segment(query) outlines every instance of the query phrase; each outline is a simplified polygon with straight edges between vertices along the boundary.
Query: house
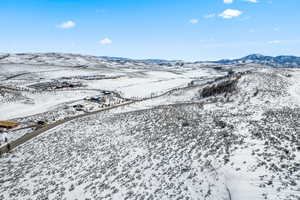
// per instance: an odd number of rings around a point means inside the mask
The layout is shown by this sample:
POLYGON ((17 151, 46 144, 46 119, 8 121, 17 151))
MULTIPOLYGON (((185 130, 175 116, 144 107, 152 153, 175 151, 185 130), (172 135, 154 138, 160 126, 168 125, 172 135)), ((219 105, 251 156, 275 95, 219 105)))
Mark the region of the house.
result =
POLYGON ((80 104, 75 104, 77 105, 73 105, 73 108, 77 111, 84 111, 84 106, 80 104))
POLYGON ((101 92, 105 95, 110 95, 112 93, 109 91, 103 91, 101 92))
POLYGON ((105 96, 101 95, 96 95, 98 96, 94 96, 89 98, 85 98, 85 100, 96 103, 101 104, 105 102, 106 100, 105 96))
POLYGON ((10 121, 0 121, 0 127, 3 128, 9 129, 17 127, 22 123, 10 121))

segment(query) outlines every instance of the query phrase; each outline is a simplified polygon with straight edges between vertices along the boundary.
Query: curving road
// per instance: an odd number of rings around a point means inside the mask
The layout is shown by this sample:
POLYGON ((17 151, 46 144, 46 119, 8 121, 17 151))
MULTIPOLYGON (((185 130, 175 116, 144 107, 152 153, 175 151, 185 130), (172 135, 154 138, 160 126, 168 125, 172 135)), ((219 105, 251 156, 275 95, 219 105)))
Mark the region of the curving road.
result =
POLYGON ((101 112, 124 106, 132 104, 138 101, 131 101, 126 103, 120 104, 106 108, 92 112, 87 113, 79 115, 73 117, 69 117, 62 120, 57 121, 51 124, 49 124, 43 127, 42 128, 26 134, 19 138, 4 145, 0 147, 0 155, 7 153, 15 148, 20 145, 21 145, 31 139, 43 133, 60 125, 75 119, 91 115, 101 112))

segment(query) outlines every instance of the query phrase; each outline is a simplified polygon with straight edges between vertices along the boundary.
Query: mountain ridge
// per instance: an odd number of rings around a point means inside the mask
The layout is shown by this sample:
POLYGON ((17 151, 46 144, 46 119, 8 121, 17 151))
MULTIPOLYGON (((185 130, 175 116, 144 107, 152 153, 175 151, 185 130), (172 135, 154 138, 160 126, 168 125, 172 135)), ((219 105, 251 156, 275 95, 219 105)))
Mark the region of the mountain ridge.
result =
POLYGON ((12 63, 16 64, 25 63, 31 63, 40 64, 44 63, 49 64, 65 62, 67 66, 69 61, 74 61, 74 64, 81 65, 85 65, 90 63, 98 64, 102 62, 118 62, 122 61, 127 62, 138 62, 150 64, 167 65, 179 63, 199 64, 204 63, 208 63, 228 65, 241 64, 256 64, 274 67, 300 67, 300 57, 295 56, 291 55, 270 56, 266 56, 261 54, 251 54, 247 56, 241 58, 231 59, 224 59, 212 61, 199 61, 191 62, 180 60, 154 59, 135 59, 119 57, 101 56, 93 56, 77 54, 65 53, 0 53, 0 63, 12 63))
POLYGON ((270 66, 275 67, 300 67, 300 57, 289 55, 283 55, 272 57, 274 56, 267 56, 260 54, 251 54, 249 55, 241 58, 235 59, 225 59, 214 61, 209 61, 210 63, 227 64, 258 64, 270 66))
POLYGON ((147 59, 135 59, 123 57, 119 57, 103 56, 99 56, 99 58, 108 60, 119 61, 138 61, 152 63, 169 63, 180 62, 184 62, 181 60, 176 60, 160 59, 151 58, 147 59))

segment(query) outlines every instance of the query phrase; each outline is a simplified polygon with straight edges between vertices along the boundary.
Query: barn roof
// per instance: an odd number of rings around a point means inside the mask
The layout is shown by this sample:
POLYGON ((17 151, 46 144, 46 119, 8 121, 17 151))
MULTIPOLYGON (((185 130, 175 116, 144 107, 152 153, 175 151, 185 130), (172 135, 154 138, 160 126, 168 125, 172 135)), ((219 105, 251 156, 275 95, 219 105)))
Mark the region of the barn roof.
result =
POLYGON ((14 128, 20 125, 20 123, 19 122, 7 121, 0 121, 0 127, 9 128, 14 128))

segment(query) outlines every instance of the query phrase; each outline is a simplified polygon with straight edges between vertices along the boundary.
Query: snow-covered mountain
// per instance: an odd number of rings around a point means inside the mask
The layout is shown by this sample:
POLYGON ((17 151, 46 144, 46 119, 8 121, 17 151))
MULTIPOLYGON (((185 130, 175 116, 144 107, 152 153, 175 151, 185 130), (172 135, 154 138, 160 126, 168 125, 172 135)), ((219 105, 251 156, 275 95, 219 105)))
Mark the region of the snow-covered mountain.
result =
POLYGON ((238 59, 226 59, 217 61, 213 61, 213 63, 226 64, 245 64, 249 63, 265 65, 275 67, 300 67, 300 57, 292 56, 278 56, 274 57, 270 56, 266 56, 259 54, 254 54, 238 59))
POLYGON ((179 62, 181 63, 182 61, 173 60, 151 59, 142 59, 138 60, 120 57, 94 56, 76 54, 62 53, 18 53, 16 54, 0 54, 0 63, 9 64, 7 63, 14 64, 20 64, 43 65, 48 65, 76 67, 97 66, 113 66, 134 65, 136 66, 141 65, 175 65, 179 62))
POLYGON ((100 65, 106 63, 106 61, 105 60, 95 56, 82 55, 78 54, 56 53, 19 53, 15 54, 1 54, 0 57, 0 63, 13 64, 21 64, 42 65, 63 66, 77 66, 90 65, 88 66, 96 65, 100 65))
POLYGON ((115 61, 137 61, 151 63, 168 63, 183 62, 182 60, 174 60, 158 59, 135 59, 120 57, 116 57, 104 56, 100 56, 101 59, 103 59, 115 61))
POLYGON ((266 56, 259 54, 254 54, 250 55, 237 59, 226 59, 215 61, 198 61, 193 63, 189 62, 185 62, 181 60, 175 60, 153 59, 133 59, 120 57, 96 56, 82 55, 78 54, 56 53, 21 53, 17 54, 0 54, 0 63, 30 64, 48 65, 71 66, 90 66, 105 65, 109 66, 116 65, 118 66, 126 64, 141 65, 160 65, 173 66, 175 65, 182 66, 185 64, 200 64, 204 63, 227 64, 256 64, 269 66, 276 67, 300 67, 300 57, 292 56, 280 56, 274 57, 270 56, 266 56))

